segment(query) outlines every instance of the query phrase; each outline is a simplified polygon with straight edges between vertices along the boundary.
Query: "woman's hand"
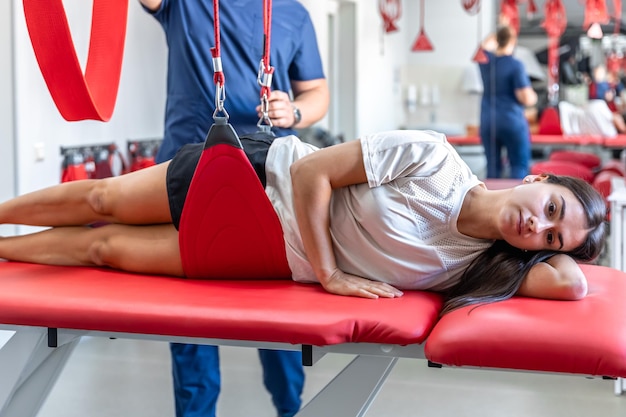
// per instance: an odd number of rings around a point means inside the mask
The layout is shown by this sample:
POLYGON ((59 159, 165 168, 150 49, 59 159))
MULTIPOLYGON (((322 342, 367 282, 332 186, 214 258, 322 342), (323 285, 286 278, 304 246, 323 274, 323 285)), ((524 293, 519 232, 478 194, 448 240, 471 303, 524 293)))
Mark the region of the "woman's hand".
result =
POLYGON ((387 298, 393 298, 402 296, 403 292, 388 284, 370 280, 353 275, 348 274, 338 269, 336 269, 332 275, 322 283, 326 291, 335 294, 347 296, 352 296, 375 299, 380 297, 387 298))

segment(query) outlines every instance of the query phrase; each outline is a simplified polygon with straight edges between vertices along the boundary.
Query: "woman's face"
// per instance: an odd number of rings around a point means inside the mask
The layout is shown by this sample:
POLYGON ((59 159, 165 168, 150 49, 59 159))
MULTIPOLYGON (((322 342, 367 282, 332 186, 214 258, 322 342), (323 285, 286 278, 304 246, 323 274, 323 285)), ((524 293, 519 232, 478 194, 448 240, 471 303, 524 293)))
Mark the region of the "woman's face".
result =
POLYGON ((513 188, 509 198, 505 203, 500 213, 498 224, 503 239, 513 246, 524 250, 548 250, 566 252, 573 250, 584 242, 588 232, 585 226, 587 222, 583 207, 571 190, 560 185, 550 184, 540 181, 532 181, 513 188))

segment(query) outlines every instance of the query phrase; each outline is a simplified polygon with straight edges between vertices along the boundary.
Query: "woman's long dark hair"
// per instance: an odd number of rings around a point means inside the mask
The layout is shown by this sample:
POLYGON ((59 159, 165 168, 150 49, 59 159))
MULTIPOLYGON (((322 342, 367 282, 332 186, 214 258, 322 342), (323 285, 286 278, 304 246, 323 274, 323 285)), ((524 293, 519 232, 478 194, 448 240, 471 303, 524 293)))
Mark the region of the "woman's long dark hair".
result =
MULTIPOLYGON (((546 260, 557 253, 552 251, 524 251, 516 248, 502 240, 498 240, 491 247, 476 258, 464 273, 459 282, 444 293, 446 299, 441 315, 445 314, 461 307, 505 300, 513 296, 518 290, 531 268, 538 263, 546 260)), ((603 198, 591 185, 580 179, 567 176, 557 176, 548 174, 545 183, 560 185, 570 189, 582 204, 587 224, 583 226, 588 230, 587 237, 581 245, 567 254, 578 261, 585 262, 591 262, 599 256, 604 245, 606 229, 606 205, 603 198)))

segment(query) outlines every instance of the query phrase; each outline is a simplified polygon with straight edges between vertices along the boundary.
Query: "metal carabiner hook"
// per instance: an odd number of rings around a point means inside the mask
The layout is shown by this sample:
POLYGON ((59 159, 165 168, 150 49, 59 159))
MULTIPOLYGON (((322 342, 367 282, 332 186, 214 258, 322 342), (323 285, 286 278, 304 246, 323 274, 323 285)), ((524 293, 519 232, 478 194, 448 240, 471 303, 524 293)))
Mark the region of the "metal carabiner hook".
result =
POLYGON ((259 86, 268 88, 269 89, 271 88, 273 77, 273 68, 269 66, 269 71, 267 71, 263 61, 264 60, 260 60, 257 78, 257 82, 259 86))
POLYGON ((265 93, 261 99, 261 116, 257 124, 258 128, 263 131, 269 132, 273 126, 273 125, 269 116, 269 102, 268 98, 265 93))
POLYGON ((214 121, 218 117, 220 113, 223 114, 226 119, 230 118, 224 106, 224 103, 226 98, 225 87, 221 84, 216 84, 215 101, 215 110, 213 114, 214 121))

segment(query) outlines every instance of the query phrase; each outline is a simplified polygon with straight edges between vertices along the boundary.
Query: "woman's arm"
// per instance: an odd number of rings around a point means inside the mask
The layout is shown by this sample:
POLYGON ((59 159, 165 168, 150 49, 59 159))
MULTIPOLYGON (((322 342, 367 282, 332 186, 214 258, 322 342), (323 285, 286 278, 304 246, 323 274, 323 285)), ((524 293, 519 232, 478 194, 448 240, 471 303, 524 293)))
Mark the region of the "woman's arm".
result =
POLYGON ((489 52, 495 52, 498 46, 495 33, 490 33, 481 43, 481 48, 489 52))
POLYGON ((526 107, 530 107, 536 104, 538 99, 537 94, 533 88, 529 86, 530 87, 526 87, 519 89, 515 89, 515 95, 519 103, 526 107))
POLYGON ((298 223, 307 257, 319 281, 326 290, 331 293, 369 298, 402 296, 402 292, 387 284, 344 273, 337 266, 330 233, 330 202, 333 189, 367 182, 360 141, 356 140, 318 150, 294 163, 290 169, 294 195, 294 206, 298 223))
POLYGON ((587 281, 581 269, 574 259, 565 254, 558 254, 545 261, 534 265, 518 290, 517 295, 539 298, 562 300, 576 300, 584 298, 587 293, 587 281))

